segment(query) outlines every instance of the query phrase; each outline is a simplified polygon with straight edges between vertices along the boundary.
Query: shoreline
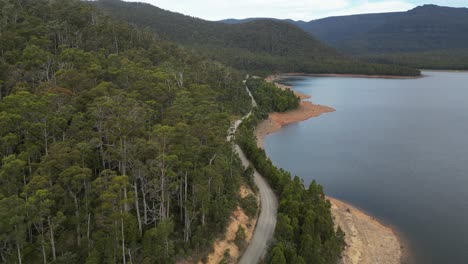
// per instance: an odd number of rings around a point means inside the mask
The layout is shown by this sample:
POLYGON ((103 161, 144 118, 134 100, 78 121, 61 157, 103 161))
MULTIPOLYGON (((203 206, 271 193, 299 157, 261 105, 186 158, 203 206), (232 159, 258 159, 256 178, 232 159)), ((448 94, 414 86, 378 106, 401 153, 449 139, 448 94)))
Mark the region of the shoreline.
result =
POLYGON ((415 79, 424 78, 424 75, 422 74, 418 76, 403 76, 381 75, 375 75, 353 74, 325 74, 303 73, 283 73, 281 74, 267 76, 265 80, 270 81, 276 81, 284 77, 306 76, 319 77, 337 77, 358 78, 383 79, 415 79))
POLYGON ((440 72, 444 73, 442 72, 453 73, 468 73, 468 70, 446 70, 430 69, 420 69, 421 71, 434 72, 440 72))
POLYGON ((346 246, 340 261, 341 264, 371 264, 375 263, 392 264, 403 263, 403 259, 406 259, 408 254, 407 249, 402 242, 401 238, 393 228, 383 223, 363 210, 338 199, 327 196, 326 199, 330 201, 331 205, 331 211, 335 226, 340 226, 345 233, 345 238, 346 246))
MULTIPOLYGON (((402 236, 397 233, 394 228, 387 226, 362 210, 344 202, 327 196, 326 199, 330 201, 332 215, 334 219, 335 225, 339 225, 346 234, 345 239, 347 245, 343 253, 340 263, 345 264, 371 264, 375 263, 394 264, 402 263, 403 260, 408 258, 407 248, 402 236)), ((315 104, 304 100, 310 98, 310 96, 298 93, 288 86, 282 85, 274 82, 279 76, 269 76, 266 81, 276 84, 279 89, 290 89, 301 99, 301 103, 298 109, 283 113, 271 113, 268 118, 258 125, 255 131, 258 147, 263 148, 264 140, 267 135, 277 132, 287 125, 307 120, 325 113, 333 112, 336 110, 330 107, 315 104)))
MULTIPOLYGON (((280 130, 285 126, 295 123, 307 120, 311 118, 319 116, 326 113, 335 112, 336 110, 330 107, 313 103, 305 100, 311 98, 310 96, 298 92, 292 89, 292 87, 276 83, 275 84, 279 89, 288 90, 292 90, 296 96, 301 99, 300 104, 298 109, 292 110, 287 112, 281 113, 278 112, 270 113, 268 118, 260 123, 255 130, 255 134, 257 139, 257 145, 259 148, 263 148, 264 140, 267 135, 278 132, 280 130)), ((266 80, 273 83, 274 83, 274 80, 266 80)))

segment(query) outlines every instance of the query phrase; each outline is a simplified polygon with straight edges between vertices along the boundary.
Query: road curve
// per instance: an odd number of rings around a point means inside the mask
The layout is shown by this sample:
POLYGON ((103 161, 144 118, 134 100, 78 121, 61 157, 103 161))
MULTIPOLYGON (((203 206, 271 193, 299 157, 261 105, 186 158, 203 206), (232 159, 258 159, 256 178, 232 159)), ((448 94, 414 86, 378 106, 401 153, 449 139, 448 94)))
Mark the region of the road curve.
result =
MULTIPOLYGON (((252 239, 247 249, 239 261, 240 264, 252 264, 257 263, 264 257, 268 247, 268 244, 273 237, 276 224, 278 202, 276 196, 264 178, 254 169, 254 181, 258 188, 259 189, 261 206, 259 215, 252 239)), ((235 145, 235 150, 239 156, 244 166, 247 167, 250 163, 244 153, 238 145, 235 145)))
MULTIPOLYGON (((268 247, 269 242, 272 240, 274 234, 276 223, 278 202, 275 194, 262 175, 259 174, 255 168, 254 171, 254 181, 260 193, 260 213, 257 222, 250 244, 240 259, 239 264, 254 264, 259 262, 264 257, 268 247)), ((231 141, 233 136, 244 119, 251 117, 252 111, 241 119, 236 121, 231 127, 228 134, 227 140, 231 141)), ((251 164, 242 150, 237 144, 233 144, 234 150, 238 155, 244 167, 247 168, 251 164)), ((246 86, 247 91, 252 100, 252 106, 254 109, 257 105, 248 87, 246 86)))

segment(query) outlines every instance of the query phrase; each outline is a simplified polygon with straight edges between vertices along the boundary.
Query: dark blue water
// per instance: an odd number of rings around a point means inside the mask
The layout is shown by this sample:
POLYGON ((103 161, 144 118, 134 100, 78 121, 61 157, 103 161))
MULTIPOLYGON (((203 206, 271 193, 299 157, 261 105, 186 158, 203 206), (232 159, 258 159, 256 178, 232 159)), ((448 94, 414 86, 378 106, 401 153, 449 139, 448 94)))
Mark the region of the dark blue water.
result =
POLYGON ((337 111, 306 121, 288 126, 279 132, 268 136, 265 141, 266 151, 275 164, 303 178, 307 185, 313 178, 323 185, 327 194, 351 203, 367 211, 397 229, 407 240, 416 263, 468 263, 468 73, 424 72, 426 78, 410 80, 316 77, 308 77, 289 79, 285 82, 293 86, 298 91, 312 96, 312 102, 334 107, 337 111))

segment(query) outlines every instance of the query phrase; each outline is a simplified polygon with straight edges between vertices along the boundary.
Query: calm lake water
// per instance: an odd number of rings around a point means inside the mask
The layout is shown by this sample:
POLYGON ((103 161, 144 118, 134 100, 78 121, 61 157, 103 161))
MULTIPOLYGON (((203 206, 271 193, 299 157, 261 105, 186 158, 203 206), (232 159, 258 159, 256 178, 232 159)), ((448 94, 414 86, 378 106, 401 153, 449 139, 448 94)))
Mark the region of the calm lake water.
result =
POLYGON ((314 179, 324 186, 326 194, 358 206, 397 230, 408 242, 415 263, 468 263, 468 73, 436 72, 424 72, 425 78, 405 80, 319 77, 305 77, 288 79, 283 82, 292 86, 298 91, 313 96, 310 100, 316 103, 333 107, 338 111, 295 124, 289 125, 279 132, 268 136, 265 141, 265 149, 275 164, 303 178, 307 185, 314 179))

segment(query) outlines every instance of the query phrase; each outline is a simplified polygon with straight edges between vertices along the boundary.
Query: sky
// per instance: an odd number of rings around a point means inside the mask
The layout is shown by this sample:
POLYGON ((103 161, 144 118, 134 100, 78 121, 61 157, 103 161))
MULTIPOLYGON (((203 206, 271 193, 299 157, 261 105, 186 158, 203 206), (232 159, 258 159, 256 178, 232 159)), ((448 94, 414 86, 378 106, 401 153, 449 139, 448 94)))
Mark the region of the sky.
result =
POLYGON ((468 0, 360 0, 126 0, 129 1, 136 1, 149 3, 164 9, 208 20, 218 20, 230 18, 269 17, 283 19, 287 18, 306 21, 331 16, 371 13, 375 13, 399 11, 405 11, 424 4, 435 4, 444 6, 461 7, 468 7, 468 0))

